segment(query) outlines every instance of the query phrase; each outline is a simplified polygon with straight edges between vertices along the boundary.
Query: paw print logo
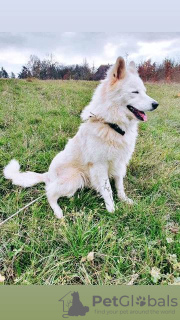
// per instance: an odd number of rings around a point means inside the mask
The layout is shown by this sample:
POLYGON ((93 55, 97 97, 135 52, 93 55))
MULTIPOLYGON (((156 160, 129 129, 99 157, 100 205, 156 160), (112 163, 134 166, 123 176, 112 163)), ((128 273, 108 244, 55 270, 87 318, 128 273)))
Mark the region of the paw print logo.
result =
POLYGON ((136 304, 142 306, 144 306, 146 304, 145 297, 143 297, 139 296, 136 300, 137 300, 136 304))

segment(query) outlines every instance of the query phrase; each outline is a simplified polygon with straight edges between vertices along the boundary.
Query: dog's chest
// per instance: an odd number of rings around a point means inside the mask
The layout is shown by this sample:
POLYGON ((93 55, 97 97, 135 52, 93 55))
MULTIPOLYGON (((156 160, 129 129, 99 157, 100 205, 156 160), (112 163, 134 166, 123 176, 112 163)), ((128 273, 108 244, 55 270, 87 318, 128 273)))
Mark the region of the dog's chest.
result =
POLYGON ((129 160, 132 155, 133 152, 135 147, 135 139, 132 140, 127 142, 125 141, 117 146, 108 146, 107 149, 106 156, 108 161, 112 161, 117 159, 127 161, 125 160, 129 160))
POLYGON ((115 160, 117 159, 126 161, 130 159, 134 151, 136 140, 137 135, 137 131, 129 131, 131 132, 126 132, 124 136, 119 135, 117 134, 115 140, 108 144, 107 143, 106 150, 107 160, 110 161, 115 160))
POLYGON ((131 130, 127 130, 124 135, 119 134, 113 130, 107 134, 97 134, 87 134, 85 135, 84 131, 80 136, 81 147, 83 162, 85 163, 90 161, 94 163, 99 162, 107 162, 112 161, 118 159, 126 162, 129 161, 134 150, 137 133, 137 128, 132 128, 131 130))

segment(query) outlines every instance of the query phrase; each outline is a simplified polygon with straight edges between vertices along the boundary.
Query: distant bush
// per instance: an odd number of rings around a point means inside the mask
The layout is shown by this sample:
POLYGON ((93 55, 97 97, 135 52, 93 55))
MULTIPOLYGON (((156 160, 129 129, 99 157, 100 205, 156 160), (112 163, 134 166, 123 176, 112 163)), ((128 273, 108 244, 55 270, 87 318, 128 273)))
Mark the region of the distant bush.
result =
POLYGON ((160 81, 165 81, 169 82, 172 81, 176 82, 180 82, 180 64, 175 62, 174 61, 169 59, 165 59, 161 64, 151 63, 151 60, 146 61, 142 63, 138 66, 138 70, 140 75, 144 82, 145 81, 155 81, 153 82, 160 81))
POLYGON ((36 77, 29 77, 27 78, 26 79, 27 82, 32 82, 39 79, 35 78, 36 77))
POLYGON ((9 78, 9 76, 6 70, 2 67, 0 71, 0 78, 5 78, 3 79, 9 78))

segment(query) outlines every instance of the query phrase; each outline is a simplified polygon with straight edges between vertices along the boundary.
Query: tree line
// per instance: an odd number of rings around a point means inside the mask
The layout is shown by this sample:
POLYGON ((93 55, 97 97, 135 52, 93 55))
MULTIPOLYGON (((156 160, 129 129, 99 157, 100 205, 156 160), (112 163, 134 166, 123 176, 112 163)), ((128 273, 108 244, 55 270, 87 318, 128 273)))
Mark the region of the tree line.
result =
MULTIPOLYGON (((29 60, 27 64, 23 66, 18 76, 19 79, 35 78, 43 80, 53 79, 70 80, 70 79, 77 80, 87 80, 91 81, 96 80, 98 81, 105 78, 106 73, 110 66, 109 64, 100 66, 96 69, 93 65, 91 68, 85 59, 84 63, 81 65, 72 65, 68 66, 62 65, 49 59, 40 60, 37 56, 32 55, 29 60)), ((180 82, 180 63, 174 61, 170 59, 165 59, 161 64, 153 63, 149 60, 141 63, 137 66, 139 74, 144 81, 154 81, 152 82, 161 81, 171 81, 180 82)), ((13 72, 9 75, 6 70, 2 67, 0 71, 0 78, 15 78, 15 74, 13 72)))
POLYGON ((2 67, 0 70, 0 78, 6 78, 4 79, 11 78, 15 78, 15 75, 12 71, 10 75, 9 75, 7 71, 2 67))

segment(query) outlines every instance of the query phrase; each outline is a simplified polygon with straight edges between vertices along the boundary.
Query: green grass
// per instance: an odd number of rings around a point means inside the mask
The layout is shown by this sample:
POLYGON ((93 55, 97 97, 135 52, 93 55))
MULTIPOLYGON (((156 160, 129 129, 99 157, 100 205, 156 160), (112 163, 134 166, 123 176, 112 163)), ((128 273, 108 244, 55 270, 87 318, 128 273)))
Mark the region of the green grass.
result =
MULTIPOLYGON (((1 274, 6 277, 4 284, 127 284, 131 280, 136 284, 168 284, 178 282, 179 270, 178 257, 179 243, 177 231, 179 215, 178 209, 179 189, 178 163, 179 165, 180 99, 176 96, 180 92, 178 84, 147 84, 148 93, 161 104, 155 112, 148 114, 148 122, 139 124, 139 135, 134 155, 128 167, 125 183, 128 196, 134 199, 138 203, 131 207, 118 201, 115 191, 114 195, 117 208, 115 213, 111 214, 106 211, 103 200, 92 190, 85 189, 76 193, 72 199, 61 198, 59 201, 65 215, 63 222, 56 219, 45 197, 2 226, 0 230, 1 245, 0 252, 1 274), (151 275, 152 268, 158 268, 159 278, 155 279, 151 275), (94 259, 90 261, 85 258, 90 252, 94 252, 94 259)), ((10 181, 5 180, 2 174, 3 167, 13 158, 19 159, 23 170, 42 172, 47 171, 51 161, 58 152, 63 149, 68 139, 76 133, 80 122, 80 115, 81 111, 91 99, 96 82, 76 81, 38 81, 29 82, 22 80, 0 80, 0 128, 1 132, 0 145, 0 192, 1 196, 0 203, 1 220, 5 219, 29 202, 44 193, 44 188, 42 184, 29 189, 13 186, 10 181)))

